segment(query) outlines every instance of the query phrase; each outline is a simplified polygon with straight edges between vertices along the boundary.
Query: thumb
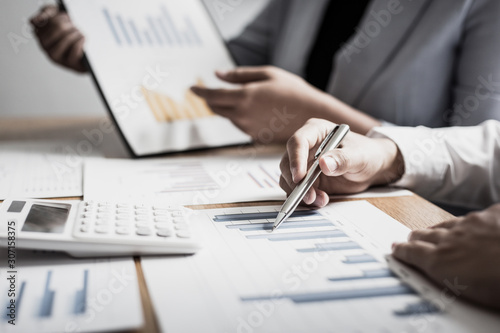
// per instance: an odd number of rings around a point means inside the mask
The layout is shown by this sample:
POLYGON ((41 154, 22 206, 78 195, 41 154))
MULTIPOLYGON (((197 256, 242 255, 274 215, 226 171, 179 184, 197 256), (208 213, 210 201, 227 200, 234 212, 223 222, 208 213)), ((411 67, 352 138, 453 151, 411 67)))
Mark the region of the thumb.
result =
MULTIPOLYGON (((352 154, 345 150, 341 149, 335 149, 331 151, 324 154, 321 158, 319 164, 323 173, 328 176, 341 176, 347 173, 355 173, 359 171, 366 164, 365 161, 360 160, 352 154)), ((358 153, 357 156, 361 156, 358 153)))
POLYGON ((271 78, 268 70, 262 67, 239 67, 235 69, 228 71, 216 71, 217 77, 222 80, 230 83, 241 84, 248 83, 265 80, 271 78))

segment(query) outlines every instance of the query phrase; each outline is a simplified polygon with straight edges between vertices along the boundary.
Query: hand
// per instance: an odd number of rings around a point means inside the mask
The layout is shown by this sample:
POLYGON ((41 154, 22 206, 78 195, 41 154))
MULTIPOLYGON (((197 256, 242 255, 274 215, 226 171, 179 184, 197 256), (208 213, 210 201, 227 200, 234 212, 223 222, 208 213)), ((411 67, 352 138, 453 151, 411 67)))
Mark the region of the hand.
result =
POLYGON ((500 309, 500 205, 498 204, 478 213, 474 213, 439 224, 430 229, 414 231, 410 234, 409 243, 395 244, 393 248, 394 257, 418 268, 440 285, 446 287, 456 296, 462 296, 479 304, 500 309))
POLYGON ((54 62, 79 72, 86 72, 86 68, 83 64, 83 53, 84 37, 71 21, 67 13, 59 11, 58 7, 50 5, 43 7, 39 13, 30 20, 36 35, 42 48, 54 62))
MULTIPOLYGON (((352 116, 352 122, 348 122, 356 130, 364 130, 357 124, 363 122, 368 125, 367 116, 355 110, 331 96, 315 88, 299 77, 283 70, 270 66, 266 67, 241 67, 229 72, 216 72, 217 77, 221 80, 242 86, 232 89, 211 89, 200 87, 192 87, 193 92, 205 99, 214 112, 229 119, 243 131, 250 135, 256 141, 265 143, 278 142, 284 142, 309 119, 313 117, 325 119, 333 119, 340 122, 345 122, 339 114, 352 116)), ((367 132, 376 123, 370 123, 366 129, 367 132)))
MULTIPOLYGON (((340 193, 355 193, 360 192, 373 185, 379 185, 393 182, 402 176, 404 166, 403 159, 395 143, 387 139, 373 139, 351 132, 344 139, 340 147, 324 154, 319 161, 322 172, 317 181, 303 199, 305 204, 321 207, 327 204, 329 200, 329 194, 340 193)), ((310 166, 313 162, 314 155, 317 149, 329 132, 334 128, 335 124, 324 120, 311 119, 291 137, 287 144, 287 151, 282 159, 280 166, 282 174, 280 180, 280 185, 289 195, 293 189, 305 176, 310 166)))

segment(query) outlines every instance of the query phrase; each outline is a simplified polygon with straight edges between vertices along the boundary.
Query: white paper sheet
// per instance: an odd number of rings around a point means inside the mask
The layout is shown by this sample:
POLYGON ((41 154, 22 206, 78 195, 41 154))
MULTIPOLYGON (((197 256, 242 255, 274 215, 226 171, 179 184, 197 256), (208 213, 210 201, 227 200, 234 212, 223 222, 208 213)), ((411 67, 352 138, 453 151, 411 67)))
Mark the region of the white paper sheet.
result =
MULTIPOLYGON (((7 142, 0 143, 0 201, 10 197, 36 198, 74 197, 83 195, 82 184, 82 165, 86 154, 81 155, 73 148, 78 145, 71 142, 49 141, 7 142)), ((94 151, 94 155, 99 153, 94 151)))
POLYGON ((0 264, 0 304, 2 310, 0 314, 0 331, 5 333, 16 332, 96 332, 134 329, 142 326, 143 322, 142 308, 134 261, 130 258, 91 260, 77 260, 58 253, 45 253, 29 251, 18 251, 15 268, 7 268, 7 251, 3 248, 0 264), (15 275, 15 297, 16 313, 15 326, 8 323, 12 319, 7 313, 11 298, 7 292, 12 288, 7 277, 15 275))
POLYGON ((108 200, 112 197, 114 201, 131 202, 152 202, 175 205, 194 205, 267 200, 284 200, 285 194, 279 186, 279 157, 260 157, 256 158, 240 157, 206 157, 202 158, 170 158, 134 161, 117 159, 90 159, 86 161, 84 171, 84 200, 108 200))
MULTIPOLYGON (((426 332, 470 332, 470 327, 464 325, 466 317, 458 318, 442 313, 415 294, 388 270, 384 255, 390 252, 392 242, 405 240, 410 230, 366 202, 358 201, 331 204, 317 213, 293 217, 272 234, 267 229, 273 220, 271 212, 275 214, 278 207, 251 207, 200 211, 194 226, 205 239, 205 247, 195 255, 175 258, 142 258, 142 266, 161 329, 167 332, 329 332, 420 332, 423 324, 426 332)), ((492 322, 486 322, 484 327, 475 327, 477 332, 496 330, 498 326, 487 326, 492 322)))

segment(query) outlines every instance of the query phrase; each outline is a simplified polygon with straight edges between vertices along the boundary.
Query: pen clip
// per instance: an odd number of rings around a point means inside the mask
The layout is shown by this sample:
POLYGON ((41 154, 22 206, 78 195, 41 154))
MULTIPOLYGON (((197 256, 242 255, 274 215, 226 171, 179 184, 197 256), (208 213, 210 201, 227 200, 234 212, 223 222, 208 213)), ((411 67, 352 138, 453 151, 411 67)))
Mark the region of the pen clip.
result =
POLYGON ((315 161, 321 154, 323 150, 328 143, 332 138, 336 132, 339 127, 338 124, 327 136, 323 141, 316 152, 314 156, 315 161))

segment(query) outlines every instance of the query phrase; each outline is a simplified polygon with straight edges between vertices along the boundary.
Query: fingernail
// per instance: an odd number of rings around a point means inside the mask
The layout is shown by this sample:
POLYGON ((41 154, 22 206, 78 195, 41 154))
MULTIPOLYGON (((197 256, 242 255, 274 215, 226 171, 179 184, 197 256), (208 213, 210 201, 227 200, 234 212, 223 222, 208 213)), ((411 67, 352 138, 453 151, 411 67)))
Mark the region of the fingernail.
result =
POLYGON ((331 157, 328 156, 324 158, 324 160, 329 172, 332 173, 336 171, 337 167, 337 163, 335 159, 331 157))
POLYGON ((393 251, 395 247, 396 247, 397 243, 393 242, 395 243, 392 243, 392 246, 391 247, 393 251))
POLYGON ((224 77, 228 75, 228 71, 226 70, 217 70, 216 72, 219 76, 223 76, 224 77))
POLYGON ((295 182, 293 183, 297 183, 297 179, 296 181, 297 175, 297 168, 293 167, 291 168, 292 180, 295 182))

